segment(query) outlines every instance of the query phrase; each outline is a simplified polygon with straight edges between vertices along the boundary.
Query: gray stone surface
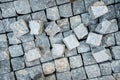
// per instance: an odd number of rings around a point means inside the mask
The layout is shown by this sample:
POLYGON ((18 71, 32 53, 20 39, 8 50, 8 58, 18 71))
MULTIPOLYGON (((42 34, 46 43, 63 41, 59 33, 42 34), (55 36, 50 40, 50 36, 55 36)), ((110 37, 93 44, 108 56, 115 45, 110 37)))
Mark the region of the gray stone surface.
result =
POLYGON ((20 58, 15 58, 11 59, 11 63, 12 65, 13 71, 19 70, 25 68, 24 58, 22 57, 18 57, 20 58))
POLYGON ((69 17, 73 15, 72 13, 71 4, 70 3, 66 3, 68 4, 60 5, 59 8, 60 16, 63 17, 69 17))
POLYGON ((56 80, 56 78, 54 74, 52 75, 47 76, 46 75, 45 80, 56 80))
POLYGON ((120 18, 120 7, 119 9, 120 3, 115 5, 115 10, 118 18, 119 16, 120 18))
POLYGON ((77 48, 78 53, 82 53, 87 52, 91 50, 89 45, 84 41, 80 41, 80 44, 77 48))
POLYGON ((73 30, 79 40, 84 38, 88 33, 88 31, 85 25, 81 23, 80 25, 79 25, 75 28, 73 30))
POLYGON ((11 17, 16 16, 16 13, 13 2, 8 3, 0 4, 0 5, 2 12, 2 16, 5 17, 11 17))
POLYGON ((8 47, 7 38, 6 34, 0 34, 0 48, 4 48, 8 47))
POLYGON ((115 33, 115 40, 118 46, 119 44, 120 46, 120 37, 119 39, 120 35, 120 32, 119 31, 115 33))
POLYGON ((19 43, 19 45, 13 45, 9 47, 9 49, 11 57, 15 57, 22 56, 24 54, 23 51, 22 47, 19 43))
POLYGON ((113 4, 114 4, 114 0, 101 0, 104 1, 106 5, 113 4))
POLYGON ((69 71, 70 69, 69 63, 67 58, 59 58, 61 59, 56 59, 55 62, 55 67, 57 72, 60 72, 69 71))
POLYGON ((74 15, 84 13, 86 10, 84 4, 84 0, 78 0, 74 2, 73 3, 73 11, 74 15))
POLYGON ((27 25, 25 21, 21 19, 22 20, 19 20, 11 24, 10 27, 13 31, 15 37, 16 36, 18 38, 22 36, 23 35, 24 35, 29 32, 28 26, 27 25))
POLYGON ((82 66, 81 68, 79 68, 71 70, 71 75, 73 80, 83 80, 87 78, 86 75, 85 70, 82 66))
POLYGON ((0 80, 15 80, 14 73, 12 72, 8 73, 5 74, 1 75, 0 76, 0 80))
POLYGON ((75 56, 69 57, 70 65, 71 68, 77 68, 83 66, 83 64, 82 59, 80 55, 75 56))
POLYGON ((40 64, 40 60, 38 59, 37 59, 33 61, 29 61, 25 60, 25 63, 27 67, 30 67, 35 66, 40 64))
POLYGON ((120 73, 116 73, 112 75, 114 76, 116 80, 119 80, 120 78, 120 73))
POLYGON ((25 52, 26 51, 27 51, 31 49, 35 48, 35 42, 33 41, 28 41, 30 42, 26 42, 22 44, 25 52))
POLYGON ((111 75, 107 76, 103 76, 98 79, 100 80, 115 80, 115 78, 111 75))
POLYGON ((56 0, 56 1, 58 5, 63 4, 71 1, 67 0, 56 0))
POLYGON ((45 32, 48 34, 46 35, 53 36, 57 33, 60 32, 61 29, 60 28, 55 22, 54 20, 53 22, 52 22, 46 27, 45 32))
POLYGON ((61 32, 64 32, 70 30, 70 27, 69 20, 70 19, 67 18, 63 19, 57 20, 57 25, 61 28, 61 32))
POLYGON ((60 19, 60 17, 58 7, 50 7, 52 8, 48 8, 46 9, 47 17, 47 18, 51 20, 55 20, 60 19))
POLYGON ((0 28, 0 33, 5 33, 5 30, 2 20, 0 20, 0 25, 1 23, 0 28))
POLYGON ((26 14, 31 12, 30 5, 29 6, 29 1, 27 0, 16 0, 18 1, 14 1, 14 5, 15 9, 16 10, 18 14, 26 14))
POLYGON ((43 31, 43 25, 44 27, 43 21, 39 20, 32 20, 30 21, 29 22, 30 34, 32 34, 37 35, 42 33, 43 31))
POLYGON ((71 80, 71 74, 68 70, 67 72, 57 73, 56 74, 57 80, 71 80))
POLYGON ((10 58, 9 54, 10 56, 8 48, 4 48, 6 49, 0 49, 0 61, 5 60, 11 59, 10 58))
POLYGON ((72 56, 77 55, 77 49, 75 48, 71 50, 66 49, 65 52, 65 56, 68 57, 72 56))
POLYGON ((68 31, 63 32, 63 36, 66 37, 74 33, 72 32, 74 31, 70 30, 68 31))
POLYGON ((17 16, 17 20, 25 19, 23 20, 27 21, 32 20, 32 18, 30 14, 25 15, 17 16))
POLYGON ((111 47, 111 49, 113 56, 114 59, 120 59, 120 53, 119 55, 120 50, 120 46, 115 46, 111 47))
POLYGON ((115 62, 114 59, 111 63, 111 67, 113 72, 115 73, 120 72, 120 66, 119 68, 120 64, 120 60, 116 60, 115 62))
POLYGON ((47 63, 43 63, 42 65, 43 71, 45 75, 50 74, 51 74, 56 71, 55 70, 54 62, 49 62, 47 63))
POLYGON ((99 64, 94 64, 96 65, 85 66, 85 68, 88 78, 93 78, 101 76, 100 69, 98 65, 99 64))
POLYGON ((65 52, 65 45, 63 44, 52 44, 52 50, 51 50, 53 58, 55 59, 56 58, 63 57, 65 52))
POLYGON ((88 35, 86 42, 87 43, 94 46, 99 46, 101 44, 102 36, 102 35, 96 33, 90 32, 88 35))

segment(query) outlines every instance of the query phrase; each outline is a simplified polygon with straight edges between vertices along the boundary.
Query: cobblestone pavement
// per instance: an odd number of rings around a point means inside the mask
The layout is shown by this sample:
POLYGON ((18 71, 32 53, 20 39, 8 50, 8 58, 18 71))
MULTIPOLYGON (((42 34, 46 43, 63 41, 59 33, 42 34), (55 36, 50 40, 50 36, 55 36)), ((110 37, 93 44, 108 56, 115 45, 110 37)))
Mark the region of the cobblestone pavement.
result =
POLYGON ((72 2, 68 0, 0 0, 0 80, 120 80, 120 0, 76 0, 72 2))

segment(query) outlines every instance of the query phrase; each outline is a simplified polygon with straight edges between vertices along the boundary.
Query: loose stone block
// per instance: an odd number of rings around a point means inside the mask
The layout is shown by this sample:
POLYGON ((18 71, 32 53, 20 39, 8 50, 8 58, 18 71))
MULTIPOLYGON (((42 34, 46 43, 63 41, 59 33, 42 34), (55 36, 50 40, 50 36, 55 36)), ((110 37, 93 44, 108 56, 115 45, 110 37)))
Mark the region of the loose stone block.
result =
POLYGON ((92 52, 86 52, 88 53, 83 53, 82 55, 84 64, 85 66, 88 65, 95 64, 96 62, 95 58, 93 57, 92 52))
POLYGON ((74 2, 73 3, 73 11, 74 15, 83 13, 87 10, 85 10, 84 1, 82 0, 78 0, 74 2))
POLYGON ((63 44, 52 44, 52 51, 51 49, 53 58, 57 58, 65 56, 64 55, 65 49, 65 45, 63 44))
POLYGON ((83 38, 88 34, 88 30, 87 29, 84 25, 85 24, 81 24, 79 25, 75 28, 73 30, 79 40, 83 38))
POLYGON ((53 22, 52 22, 46 27, 45 32, 48 34, 46 35, 53 36, 57 33, 60 32, 61 29, 60 28, 55 22, 54 20, 53 22))
POLYGON ((96 63, 95 65, 85 66, 85 68, 88 78, 93 78, 101 76, 100 69, 98 65, 96 63))
POLYGON ((57 80, 71 80, 71 75, 69 71, 65 72, 59 73, 56 73, 57 80))
POLYGON ((115 46, 111 47, 111 49, 113 56, 114 59, 120 59, 120 53, 119 55, 120 50, 120 46, 115 46))
POLYGON ((0 48, 4 48, 8 47, 7 40, 7 36, 5 34, 1 34, 0 37, 0 48))
POLYGON ((26 14, 31 12, 30 5, 29 6, 29 1, 27 0, 17 0, 19 1, 14 1, 15 10, 16 10, 18 14, 26 14), (18 7, 18 5, 19 5, 19 6, 18 7))
POLYGON ((103 1, 99 1, 95 2, 91 7, 90 5, 89 12, 93 19, 94 18, 95 19, 107 13, 108 12, 108 8, 107 7, 103 1), (99 12, 99 13, 98 14, 98 12, 99 12))
POLYGON ((63 19, 57 20, 57 25, 61 28, 61 32, 64 32, 70 30, 70 25, 68 19, 69 18, 67 18, 63 19))
POLYGON ((91 50, 89 45, 84 41, 80 41, 80 44, 77 48, 78 53, 82 53, 87 52, 91 50))
POLYGON ((79 43, 76 37, 74 37, 76 36, 72 34, 68 36, 63 39, 63 41, 69 50, 71 50, 79 46, 79 43))
POLYGON ((112 33, 118 31, 117 19, 116 21, 116 19, 112 19, 111 21, 110 19, 111 24, 106 33, 112 33))
POLYGON ((97 32, 101 34, 105 34, 107 30, 108 30, 111 25, 111 22, 105 19, 100 23, 98 24, 95 30, 97 32))
POLYGON ((28 41, 30 42, 26 42, 22 44, 25 52, 26 51, 33 49, 34 47, 35 49, 35 42, 33 41, 28 41))
POLYGON ((65 56, 68 57, 72 56, 77 55, 77 51, 75 47, 74 49, 70 50, 66 49, 65 52, 65 56))
POLYGON ((114 59, 111 63, 111 67, 113 72, 116 73, 120 72, 120 66, 119 68, 120 64, 120 60, 115 60, 114 62, 114 59))
POLYGON ((83 67, 79 68, 71 70, 71 75, 73 80, 82 80, 86 79, 86 75, 85 71, 83 67))
POLYGON ((100 66, 101 74, 104 75, 110 75, 112 72, 111 66, 110 62, 105 62, 107 63, 101 63, 100 66))
POLYGON ((71 1, 67 0, 56 0, 56 1, 59 6, 59 4, 63 4, 71 1))
POLYGON ((16 16, 16 13, 13 2, 8 2, 10 3, 4 3, 0 5, 2 13, 2 16, 5 17, 11 17, 16 16))
POLYGON ((2 74, 9 73, 11 70, 10 64, 9 60, 2 60, 4 61, 0 61, 0 74, 2 74))
POLYGON ((51 75, 47 76, 46 75, 45 80, 56 80, 56 78, 54 74, 51 75))
POLYGON ((120 31, 119 31, 115 33, 115 40, 118 46, 119 44, 120 46, 120 31))
POLYGON ((43 21, 37 20, 31 20, 33 21, 29 21, 30 33, 31 34, 37 35, 42 33, 43 29, 43 21))
POLYGON ((62 58, 60 59, 56 59, 55 62, 55 67, 57 72, 60 72, 69 71, 70 69, 69 65, 68 60, 67 58, 62 58))
POLYGON ((4 60, 8 59, 6 60, 10 59, 9 52, 8 48, 4 48, 6 49, 0 49, 0 61, 4 60))
POLYGON ((108 34, 104 36, 102 40, 102 45, 105 47, 107 47, 115 45, 115 39, 114 34, 108 34))
POLYGON ((12 72, 8 73, 5 74, 1 75, 0 76, 0 80, 15 80, 14 73, 12 72))
POLYGON ((24 60, 24 58, 22 57, 17 57, 19 58, 15 58, 11 59, 12 67, 14 71, 22 69, 25 67, 24 60))
POLYGON ((29 32, 28 26, 27 25, 25 21, 21 19, 22 20, 19 20, 11 24, 10 27, 13 31, 15 37, 16 36, 18 38, 24 35, 29 32))
POLYGON ((30 50, 28 50, 25 54, 27 62, 28 61, 33 61, 40 58, 41 56, 41 52, 39 48, 35 48, 30 50))
POLYGON ((15 57, 22 56, 24 54, 23 51, 22 46, 20 45, 13 45, 9 47, 9 49, 11 57, 15 57))
POLYGON ((69 57, 70 63, 70 67, 73 68, 77 68, 82 66, 83 65, 81 56, 77 55, 79 56, 75 56, 69 57))
POLYGON ((60 19, 60 17, 59 12, 57 7, 50 7, 52 8, 47 8, 46 10, 47 14, 47 18, 51 20, 55 20, 60 19))
POLYGON ((17 80, 30 80, 29 74, 28 73, 26 69, 21 69, 23 70, 16 71, 15 73, 17 80))
POLYGON ((90 44, 94 46, 99 46, 101 44, 102 36, 102 35, 96 33, 90 32, 88 35, 86 42, 86 43, 90 44))
POLYGON ((72 12, 71 4, 69 2, 68 4, 64 4, 59 6, 59 10, 61 18, 62 17, 69 17, 73 15, 72 12))
POLYGON ((1 23, 0 28, 0 33, 5 33, 5 30, 2 20, 0 20, 0 25, 1 23))
POLYGON ((25 60, 25 63, 27 67, 36 66, 34 65, 39 65, 40 64, 40 60, 38 59, 37 59, 33 61, 29 61, 25 60))
POLYGON ((78 15, 76 16, 70 17, 70 22, 72 30, 73 29, 78 26, 81 22, 81 18, 80 15, 78 15))
POLYGON ((47 63, 43 63, 42 65, 43 71, 45 75, 50 74, 51 74, 55 71, 55 67, 53 62, 49 62, 47 63))
POLYGON ((47 19, 44 11, 40 11, 38 12, 32 13, 32 19, 35 20, 47 21, 47 19))
POLYGON ((109 54, 107 52, 105 48, 101 47, 95 47, 97 48, 93 48, 92 51, 93 56, 98 63, 110 60, 111 58, 109 54))
POLYGON ((14 18, 9 18, 7 19, 3 19, 2 21, 6 32, 11 32, 13 30, 10 28, 10 24, 16 21, 16 19, 14 18))

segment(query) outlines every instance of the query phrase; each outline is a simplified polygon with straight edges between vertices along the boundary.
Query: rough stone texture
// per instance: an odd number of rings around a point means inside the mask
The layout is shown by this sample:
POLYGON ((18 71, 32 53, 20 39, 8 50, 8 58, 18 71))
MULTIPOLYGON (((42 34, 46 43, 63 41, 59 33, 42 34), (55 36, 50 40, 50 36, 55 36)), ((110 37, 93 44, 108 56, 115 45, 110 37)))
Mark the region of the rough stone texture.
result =
POLYGON ((57 72, 60 72, 69 71, 70 69, 69 65, 68 60, 67 58, 62 58, 60 59, 56 59, 55 62, 55 67, 57 72))
POLYGON ((108 12, 108 8, 107 7, 103 1, 99 1, 95 2, 91 7, 90 5, 89 12, 93 19, 94 18, 95 19, 107 13, 108 12), (98 12, 99 12, 99 13, 98 14, 98 12))
POLYGON ((45 75, 50 74, 51 74, 55 71, 55 67, 53 62, 49 62, 47 63, 43 63, 42 65, 43 71, 45 75))
POLYGON ((15 58, 11 59, 12 67, 14 71, 19 70, 25 68, 24 58, 20 57, 19 58, 15 58))
POLYGON ((6 34, 1 34, 0 37, 0 48, 7 48, 8 46, 7 42, 7 38, 6 34))
POLYGON ((65 45, 63 44, 52 44, 52 50, 51 50, 53 58, 57 58, 65 56, 64 55, 65 49, 65 45))
POLYGON ((0 61, 5 60, 6 60, 10 59, 9 52, 8 48, 4 49, 0 49, 0 61))
POLYGON ((32 18, 30 14, 26 14, 28 15, 22 15, 17 17, 17 20, 25 19, 23 20, 28 21, 32 20, 32 18))
POLYGON ((46 27, 45 32, 48 34, 46 35, 53 36, 57 33, 60 32, 61 29, 60 28, 55 22, 54 20, 53 22, 52 22, 46 27))
POLYGON ((120 31, 119 31, 115 33, 115 40, 118 46, 119 44, 120 46, 120 37, 119 39, 120 35, 120 31))
POLYGON ((111 49, 113 56, 114 59, 120 59, 120 53, 119 55, 120 50, 120 46, 115 46, 111 47, 111 49))
POLYGON ((0 20, 0 25, 1 23, 0 28, 0 33, 5 33, 5 30, 2 20, 0 20))
POLYGON ((93 52, 86 52, 88 53, 84 53, 82 54, 84 65, 89 65, 97 63, 96 62, 96 61, 93 56, 92 53, 93 52))
POLYGON ((116 80, 119 80, 120 78, 120 73, 116 73, 112 75, 114 76, 116 80))
POLYGON ((84 1, 82 0, 78 0, 74 2, 73 3, 73 11, 74 15, 83 13, 87 10, 85 10, 84 1))
POLYGON ((111 66, 110 62, 105 62, 107 63, 101 63, 100 66, 101 74, 104 75, 110 75, 112 72, 111 66))
POLYGON ((115 5, 115 10, 118 18, 119 16, 120 18, 120 7, 119 9, 120 3, 115 5))
POLYGON ((63 4, 71 1, 67 0, 56 0, 56 1, 59 6, 59 4, 63 4))
POLYGON ((52 75, 47 76, 46 75, 45 80, 56 80, 56 78, 54 74, 52 75))
POLYGON ((88 35, 86 42, 86 43, 90 44, 94 46, 99 46, 101 44, 102 36, 102 35, 96 33, 90 32, 88 35))
POLYGON ((41 52, 39 48, 35 48, 30 50, 28 50, 25 54, 27 62, 28 61, 33 61, 40 58, 41 56, 41 52))
POLYGON ((14 1, 14 5, 15 9, 16 10, 18 14, 26 14, 31 12, 30 5, 29 6, 29 1, 27 0, 17 0, 19 1, 14 1))
POLYGON ((114 0, 101 0, 106 3, 104 4, 110 5, 108 4, 113 4, 114 2, 114 0))
POLYGON ((10 27, 13 31, 14 35, 17 37, 22 37, 20 36, 24 35, 29 32, 29 30, 25 21, 21 19, 21 20, 18 21, 11 24, 10 27))
POLYGON ((100 23, 98 24, 95 30, 97 32, 101 34, 105 34, 107 30, 108 30, 111 25, 111 22, 105 19, 100 23))
POLYGON ((32 19, 37 20, 47 21, 46 16, 44 11, 40 11, 38 12, 32 13, 32 19))
POLYGON ((11 57, 15 57, 22 56, 24 54, 23 51, 22 46, 20 45, 12 45, 14 46, 10 46, 9 49, 11 57))
POLYGON ((81 56, 77 55, 79 56, 75 56, 69 57, 70 65, 71 68, 77 68, 83 66, 82 60, 81 56))
POLYGON ((75 28, 73 30, 79 40, 84 38, 88 33, 88 32, 87 28, 83 25, 85 24, 81 24, 79 25, 75 28))
POLYGON ((0 76, 0 80, 15 80, 14 73, 12 72, 9 73, 1 75, 0 76))
POLYGON ((11 17, 16 16, 16 13, 13 2, 8 3, 0 4, 0 5, 2 12, 2 16, 5 17, 11 17))
POLYGON ((57 80, 71 80, 71 74, 68 70, 67 72, 60 73, 56 73, 57 75, 56 74, 57 80))
POLYGON ((26 42, 22 44, 25 52, 26 51, 27 51, 31 49, 35 48, 35 42, 33 41, 28 41, 30 42, 26 42))
POLYGON ((73 49, 69 51, 67 48, 65 51, 65 56, 68 57, 72 56, 77 55, 77 51, 76 48, 73 49))
POLYGON ((4 61, 0 61, 0 74, 2 74, 9 73, 11 70, 10 64, 9 60, 2 60, 4 61))
POLYGON ((101 76, 100 69, 98 65, 96 63, 95 65, 85 66, 85 68, 88 78, 93 78, 101 76))
POLYGON ((113 72, 116 73, 120 72, 120 66, 119 68, 120 64, 120 60, 116 60, 115 62, 114 59, 111 63, 111 67, 113 72))
POLYGON ((46 9, 47 14, 47 18, 51 20, 55 20, 60 19, 59 10, 58 12, 58 7, 54 7, 46 9))
POLYGON ((67 31, 70 30, 70 25, 68 19, 69 18, 67 18, 63 19, 57 20, 57 25, 61 28, 61 32, 67 31))
POLYGON ((73 29, 78 26, 81 22, 81 18, 80 15, 75 15, 77 16, 70 17, 70 22, 72 30, 73 29))
POLYGON ((71 5, 70 3, 66 3, 68 4, 60 5, 59 8, 60 16, 63 17, 68 17, 72 16, 72 12, 71 5))
POLYGON ((93 48, 92 51, 93 56, 98 63, 110 60, 111 58, 104 47, 95 47, 97 48, 93 48))
POLYGON ((100 80, 115 80, 115 78, 111 75, 107 76, 103 76, 98 79, 100 80))
POLYGON ((80 44, 77 48, 78 53, 82 53, 87 52, 91 50, 89 45, 84 41, 80 41, 80 44))
POLYGON ((38 59, 37 59, 33 61, 28 62, 30 61, 25 60, 25 63, 27 67, 36 66, 34 65, 39 65, 40 64, 40 60, 38 59))
POLYGON ((71 70, 71 75, 73 80, 82 80, 86 79, 86 75, 85 70, 82 66, 81 68, 79 68, 71 70))
POLYGON ((31 34, 37 35, 42 33, 43 29, 43 21, 37 20, 31 20, 33 21, 29 21, 30 33, 31 34))
POLYGON ((68 36, 63 39, 63 41, 69 50, 71 50, 79 46, 79 43, 76 37, 74 37, 76 36, 72 34, 68 36))
POLYGON ((74 31, 70 30, 68 31, 63 32, 63 36, 66 37, 74 33, 72 32, 74 31))

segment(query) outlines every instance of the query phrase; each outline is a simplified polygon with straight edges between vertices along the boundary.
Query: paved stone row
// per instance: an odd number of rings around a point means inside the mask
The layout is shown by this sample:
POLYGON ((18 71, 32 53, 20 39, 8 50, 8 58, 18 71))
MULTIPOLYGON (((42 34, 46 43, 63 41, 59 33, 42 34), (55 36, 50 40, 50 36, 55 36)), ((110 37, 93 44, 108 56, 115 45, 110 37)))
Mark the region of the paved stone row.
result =
POLYGON ((77 0, 71 4, 69 0, 0 0, 0 58, 0 80, 120 80, 120 53, 119 55, 120 49, 120 34, 119 30, 120 28, 120 8, 119 10, 120 0, 101 0, 103 1, 95 0, 77 0))

